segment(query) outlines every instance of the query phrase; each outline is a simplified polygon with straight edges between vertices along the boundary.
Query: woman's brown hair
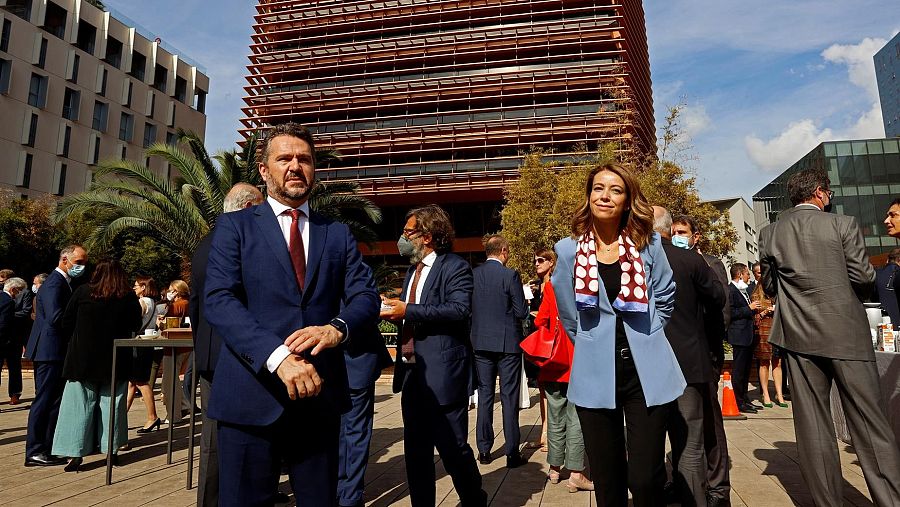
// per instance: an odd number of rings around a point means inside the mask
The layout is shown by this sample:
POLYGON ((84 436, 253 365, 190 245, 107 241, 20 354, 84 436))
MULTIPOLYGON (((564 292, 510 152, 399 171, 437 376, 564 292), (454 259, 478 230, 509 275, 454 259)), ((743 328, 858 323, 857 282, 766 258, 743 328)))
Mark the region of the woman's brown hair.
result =
POLYGON ((171 282, 169 288, 174 289, 177 295, 185 299, 189 298, 190 294, 190 289, 186 282, 182 280, 178 279, 171 282))
POLYGON ((653 233, 653 209, 644 196, 632 169, 619 164, 596 165, 589 173, 585 185, 584 201, 575 214, 572 221, 572 236, 577 238, 593 229, 594 218, 590 206, 590 197, 592 190, 594 177, 604 171, 612 172, 621 178, 625 184, 626 194, 626 209, 623 214, 619 226, 619 231, 627 230, 629 236, 639 251, 647 246, 653 233))
POLYGON ((99 263, 94 270, 90 283, 90 294, 93 299, 101 299, 122 298, 130 293, 133 294, 132 287, 129 285, 127 275, 117 260, 107 260, 99 263))
POLYGON ((534 251, 534 257, 542 257, 550 261, 552 266, 551 266, 550 274, 555 270, 557 259, 555 251, 551 248, 546 247, 542 247, 534 251))
POLYGON ((155 282, 153 278, 148 276, 137 276, 134 282, 144 288, 144 292, 143 296, 151 299, 156 301, 159 295, 155 282))

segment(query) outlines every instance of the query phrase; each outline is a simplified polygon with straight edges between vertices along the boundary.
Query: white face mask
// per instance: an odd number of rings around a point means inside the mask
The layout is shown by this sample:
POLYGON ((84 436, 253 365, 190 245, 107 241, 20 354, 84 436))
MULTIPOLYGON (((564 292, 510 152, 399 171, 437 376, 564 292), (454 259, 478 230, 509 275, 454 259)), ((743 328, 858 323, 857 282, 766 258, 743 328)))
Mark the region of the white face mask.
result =
POLYGON ((166 295, 166 299, 171 302, 172 301, 174 301, 176 294, 175 292, 168 292, 166 295))
POLYGON ((748 284, 746 283, 741 279, 732 282, 739 290, 745 290, 748 288, 748 284))
POLYGON ((31 291, 36 294, 38 291, 39 287, 35 284, 34 283, 31 287, 31 291))

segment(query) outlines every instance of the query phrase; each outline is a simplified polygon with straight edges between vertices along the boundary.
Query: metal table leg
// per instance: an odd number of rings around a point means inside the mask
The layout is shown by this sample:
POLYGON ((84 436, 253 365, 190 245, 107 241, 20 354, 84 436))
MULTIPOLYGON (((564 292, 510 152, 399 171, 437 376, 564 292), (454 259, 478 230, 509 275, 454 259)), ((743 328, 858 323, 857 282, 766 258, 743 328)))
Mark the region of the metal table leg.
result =
POLYGON ((109 411, 108 424, 109 422, 108 433, 108 442, 106 474, 106 485, 110 485, 112 477, 112 457, 114 437, 115 413, 116 381, 116 363, 118 346, 113 346, 112 360, 109 411))

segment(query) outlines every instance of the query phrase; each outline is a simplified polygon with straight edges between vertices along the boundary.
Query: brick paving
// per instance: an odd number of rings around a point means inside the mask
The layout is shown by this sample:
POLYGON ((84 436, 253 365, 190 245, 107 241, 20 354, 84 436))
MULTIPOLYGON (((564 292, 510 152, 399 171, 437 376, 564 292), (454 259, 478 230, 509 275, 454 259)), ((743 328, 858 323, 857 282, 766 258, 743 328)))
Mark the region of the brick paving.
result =
MULTIPOLYGON (((166 431, 140 436, 133 432, 144 423, 143 405, 137 400, 128 415, 132 449, 121 454, 121 466, 114 469, 112 486, 105 486, 105 456, 96 455, 85 458, 84 470, 78 473, 64 473, 62 467, 28 468, 23 467, 25 431, 28 410, 33 394, 33 380, 26 378, 22 404, 9 407, 5 393, 6 376, 4 371, 0 393, 0 476, 0 505, 36 506, 40 505, 181 506, 195 505, 196 489, 185 490, 187 467, 187 424, 177 426, 173 465, 166 465, 166 431)), ((744 421, 725 421, 732 463, 732 506, 766 507, 811 504, 798 465, 791 408, 765 409, 744 421)), ((492 464, 480 467, 492 506, 589 506, 595 504, 589 492, 568 493, 563 482, 554 485, 544 481, 548 469, 543 452, 526 450, 527 465, 508 471, 502 458, 501 416, 497 413, 494 425, 498 436, 492 464)), ((375 427, 367 476, 366 504, 370 506, 409 505, 405 476, 399 396, 391 394, 389 384, 380 383, 377 387, 375 427)), ((861 470, 851 447, 839 442, 845 482, 844 505, 871 505, 861 470)), ((437 503, 443 507, 459 504, 451 483, 435 455, 437 466, 437 503)), ((535 405, 521 412, 522 440, 535 440, 540 432, 540 414, 535 405)), ((473 409, 470 413, 470 444, 475 445, 474 425, 475 413, 473 409)), ((287 477, 282 477, 281 490, 290 493, 287 477)), ((158 411, 165 413, 157 393, 158 411)), ((196 485, 197 466, 194 462, 194 480, 196 485)))

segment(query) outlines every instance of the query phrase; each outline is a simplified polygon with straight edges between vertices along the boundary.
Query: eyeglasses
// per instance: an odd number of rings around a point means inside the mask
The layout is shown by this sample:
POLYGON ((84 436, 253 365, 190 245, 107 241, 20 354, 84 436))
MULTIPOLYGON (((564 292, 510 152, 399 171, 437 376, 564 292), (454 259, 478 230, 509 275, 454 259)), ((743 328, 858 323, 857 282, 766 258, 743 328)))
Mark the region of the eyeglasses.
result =
POLYGON ((834 193, 834 191, 829 189, 822 189, 823 192, 828 196, 829 200, 833 199, 834 193))
POLYGON ((408 229, 404 228, 402 231, 402 235, 406 237, 407 239, 411 239, 414 234, 422 232, 417 229, 408 229))
POLYGON ((541 264, 545 262, 548 262, 548 259, 541 257, 537 257, 534 259, 534 263, 537 264, 541 264))

